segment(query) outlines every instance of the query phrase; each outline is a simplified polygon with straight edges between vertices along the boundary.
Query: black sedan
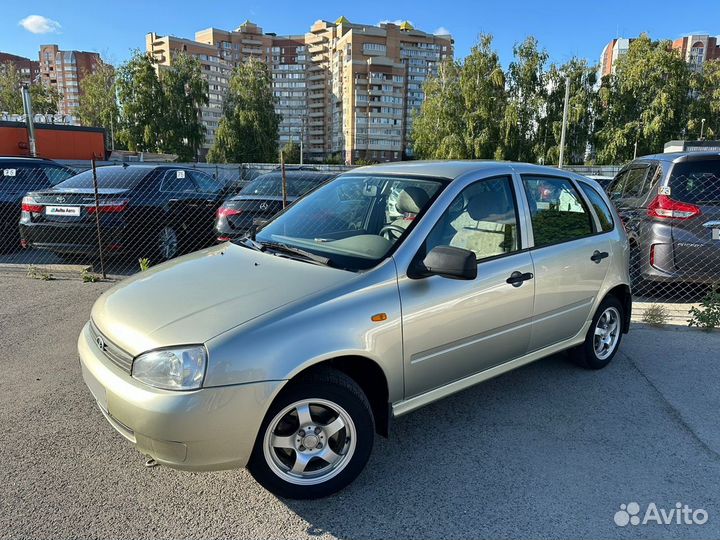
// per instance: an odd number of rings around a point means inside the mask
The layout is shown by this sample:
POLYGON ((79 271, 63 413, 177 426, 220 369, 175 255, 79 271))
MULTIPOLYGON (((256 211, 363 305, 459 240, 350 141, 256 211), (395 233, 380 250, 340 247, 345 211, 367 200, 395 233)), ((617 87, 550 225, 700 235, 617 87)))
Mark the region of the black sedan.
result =
POLYGON ((99 222, 103 254, 121 253, 138 258, 148 258, 155 262, 169 259, 184 251, 210 244, 213 239, 213 218, 225 194, 222 184, 203 172, 178 166, 136 165, 123 165, 97 168, 98 198, 96 202, 92 170, 85 171, 48 190, 29 192, 22 202, 20 232, 24 246, 49 250, 62 255, 83 254, 93 256, 98 254, 98 238, 96 218, 99 222))
POLYGON ((9 157, 0 157, 0 251, 13 247, 19 247, 19 240, 17 223, 21 212, 21 201, 26 192, 41 189, 48 189, 74 175, 75 171, 50 160, 35 158, 9 157))
MULTIPOLYGON (((283 209, 282 175, 280 171, 275 171, 258 177, 246 185, 239 194, 227 199, 218 210, 215 223, 215 230, 218 241, 225 241, 239 238, 248 234, 255 226, 259 226, 283 209)), ((286 200, 288 205, 335 176, 335 173, 319 172, 295 169, 286 171, 286 200)))

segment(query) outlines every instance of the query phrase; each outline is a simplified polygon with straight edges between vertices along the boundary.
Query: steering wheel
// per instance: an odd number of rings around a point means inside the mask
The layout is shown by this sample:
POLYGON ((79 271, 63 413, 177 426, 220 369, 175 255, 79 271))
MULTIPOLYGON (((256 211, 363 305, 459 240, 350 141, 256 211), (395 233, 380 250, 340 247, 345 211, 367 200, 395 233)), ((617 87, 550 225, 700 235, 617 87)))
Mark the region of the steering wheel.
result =
POLYGON ((397 239, 405 232, 404 228, 394 224, 390 224, 385 226, 377 233, 381 236, 383 236, 389 240, 397 239), (398 234, 393 234, 391 239, 391 233, 396 233, 398 234))

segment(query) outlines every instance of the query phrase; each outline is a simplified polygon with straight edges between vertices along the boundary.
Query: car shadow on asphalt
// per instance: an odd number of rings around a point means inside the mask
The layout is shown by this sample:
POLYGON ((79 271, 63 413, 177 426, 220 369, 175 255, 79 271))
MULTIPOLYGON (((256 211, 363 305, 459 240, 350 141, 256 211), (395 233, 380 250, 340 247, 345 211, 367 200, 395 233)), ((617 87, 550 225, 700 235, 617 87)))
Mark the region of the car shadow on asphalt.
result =
MULTIPOLYGON (((620 504, 643 494, 661 500, 687 500, 699 494, 681 481, 689 474, 703 475, 709 488, 719 478, 717 462, 710 471, 700 462, 681 472, 672 467, 677 460, 708 458, 694 442, 686 440, 672 418, 657 415, 658 398, 622 353, 604 370, 592 371, 579 368, 561 353, 486 382, 396 420, 389 439, 377 438, 370 462, 358 479, 341 493, 319 501, 282 501, 311 525, 306 532, 314 537, 329 534, 342 538, 513 537, 624 537, 628 531, 614 525, 613 516, 620 504), (638 418, 654 416, 653 422, 639 423, 638 418), (646 473, 656 469, 664 472, 655 476, 646 473)), ((688 536, 688 529, 679 526, 661 534, 667 537, 688 536)), ((658 529, 633 529, 633 536, 658 535, 658 529)))

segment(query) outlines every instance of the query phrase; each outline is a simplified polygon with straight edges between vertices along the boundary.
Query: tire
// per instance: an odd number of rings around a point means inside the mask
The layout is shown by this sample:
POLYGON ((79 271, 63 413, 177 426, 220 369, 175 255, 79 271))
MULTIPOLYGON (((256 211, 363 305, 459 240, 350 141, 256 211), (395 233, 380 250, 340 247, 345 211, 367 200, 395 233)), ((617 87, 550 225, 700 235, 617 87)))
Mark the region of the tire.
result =
POLYGON ((289 383, 272 404, 260 428, 248 466, 250 472, 258 483, 277 496, 292 499, 314 499, 328 496, 346 487, 359 475, 368 461, 374 442, 374 419, 370 403, 362 390, 350 377, 338 371, 328 369, 313 372, 289 383))
POLYGON ((622 331, 624 316, 624 311, 621 302, 614 296, 608 296, 601 303, 594 316, 584 343, 570 351, 573 360, 584 367, 591 369, 601 369, 608 365, 618 351, 623 335, 622 331), (597 335, 596 330, 609 333, 605 335, 597 335), (609 343, 602 341, 610 339, 609 343))
POLYGON ((180 234, 177 229, 169 225, 165 225, 158 230, 155 236, 155 248, 159 262, 164 262, 177 256, 180 252, 180 234))

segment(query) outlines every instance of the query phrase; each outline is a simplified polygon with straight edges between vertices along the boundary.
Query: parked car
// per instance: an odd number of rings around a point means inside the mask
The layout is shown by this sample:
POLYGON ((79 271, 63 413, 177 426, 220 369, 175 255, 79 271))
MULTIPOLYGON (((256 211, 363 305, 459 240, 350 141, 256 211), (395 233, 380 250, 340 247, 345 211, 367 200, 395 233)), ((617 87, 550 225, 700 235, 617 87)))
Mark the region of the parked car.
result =
POLYGON ((51 189, 30 192, 23 198, 20 228, 23 245, 63 254, 94 255, 98 253, 96 210, 99 216, 104 253, 120 253, 157 260, 168 260, 182 251, 212 243, 214 214, 221 203, 224 194, 222 184, 203 172, 187 168, 168 165, 123 165, 97 168, 99 204, 96 209, 92 171, 86 171, 60 183, 51 189))
POLYGON ((649 155, 639 158, 622 168, 607 190, 626 227, 631 249, 631 275, 635 288, 641 290, 658 283, 720 283, 720 161, 720 153, 697 152, 649 155))
POLYGON ((587 177, 592 179, 596 181, 604 190, 607 188, 614 178, 613 176, 601 175, 586 175, 587 177))
POLYGON ((108 422, 156 463, 192 471, 248 466, 255 478, 273 493, 292 498, 322 497, 343 488, 361 472, 369 457, 376 432, 387 436, 391 419, 471 386, 566 348, 588 368, 606 367, 617 351, 631 314, 627 237, 614 210, 596 182, 570 172, 531 165, 488 162, 427 162, 376 165, 349 171, 303 197, 250 238, 211 247, 158 266, 119 283, 99 298, 78 342, 83 377, 108 422), (399 192, 391 210, 389 198, 399 192))
MULTIPOLYGON (((282 182, 282 172, 272 172, 257 177, 245 186, 238 195, 231 197, 224 202, 217 212, 215 224, 215 229, 218 241, 225 241, 241 237, 249 233, 255 225, 260 225, 283 209, 282 182)), ((312 171, 297 168, 286 170, 287 204, 292 203, 300 197, 335 176, 335 173, 328 173, 312 171)))
POLYGON ((76 171, 50 160, 38 158, 0 157, 0 251, 13 247, 19 247, 18 221, 21 211, 21 202, 24 195, 29 191, 40 189, 47 189, 60 182, 74 175, 76 171))

